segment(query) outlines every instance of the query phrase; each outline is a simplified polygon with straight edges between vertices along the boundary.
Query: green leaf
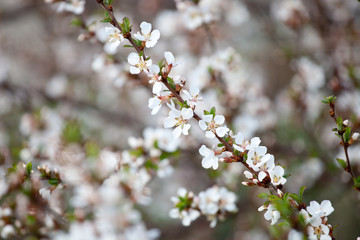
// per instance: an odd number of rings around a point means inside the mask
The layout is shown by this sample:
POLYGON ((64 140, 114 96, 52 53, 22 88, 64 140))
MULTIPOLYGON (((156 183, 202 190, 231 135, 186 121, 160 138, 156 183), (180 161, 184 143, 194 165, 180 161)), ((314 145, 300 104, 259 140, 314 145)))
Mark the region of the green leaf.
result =
POLYGON ((348 143, 348 142, 351 138, 351 128, 350 127, 346 127, 345 130, 343 137, 344 137, 344 142, 347 143, 348 143))
POLYGON ((302 186, 299 191, 300 202, 303 202, 303 194, 306 188, 306 186, 302 186))
POLYGON ((74 17, 71 21, 71 25, 74 26, 78 26, 76 27, 81 26, 83 25, 83 21, 79 18, 78 17, 74 17))
POLYGON ((71 120, 66 123, 64 129, 63 127, 63 132, 62 134, 63 138, 66 143, 81 143, 81 142, 83 138, 82 136, 79 122, 76 120, 71 120))
POLYGON ((122 23, 120 23, 120 25, 122 29, 122 33, 125 34, 129 34, 127 33, 131 32, 132 25, 130 25, 130 23, 129 19, 130 18, 124 17, 122 21, 122 23))
POLYGON ((258 197, 264 199, 265 199, 269 198, 270 194, 266 193, 262 193, 258 194, 258 197))
POLYGON ((157 170, 158 168, 158 166, 150 160, 147 160, 144 164, 144 165, 146 169, 150 169, 157 170))
POLYGON ((327 104, 334 104, 335 100, 336 100, 336 96, 329 96, 327 97, 323 97, 326 99, 321 101, 324 103, 327 104))
POLYGON ((212 107, 210 111, 210 115, 211 113, 215 118, 215 114, 216 110, 215 107, 212 107))
POLYGON ((48 182, 50 185, 57 186, 59 184, 59 180, 56 178, 52 178, 48 180, 48 182))
POLYGON ((128 48, 133 48, 133 46, 131 45, 123 45, 123 47, 128 48))
POLYGON ((344 169, 348 168, 347 167, 346 161, 342 159, 338 158, 336 159, 340 166, 344 169))
POLYGON ((86 156, 89 157, 97 158, 100 152, 100 149, 96 142, 90 141, 89 141, 85 144, 85 148, 86 156))
POLYGON ((290 196, 292 198, 299 204, 301 203, 300 197, 296 194, 295 193, 291 193, 290 196))
POLYGON ((26 172, 27 176, 30 176, 31 175, 32 167, 32 162, 29 162, 26 166, 26 172))
POLYGON ((130 155, 136 156, 137 157, 141 157, 139 156, 143 155, 143 149, 141 148, 136 148, 138 149, 133 149, 129 151, 130 155))
POLYGON ((336 121, 338 128, 339 131, 342 131, 343 129, 343 121, 341 117, 342 116, 339 116, 336 121))
POLYGON ((99 22, 106 22, 104 23, 108 22, 111 22, 112 20, 109 14, 105 11, 104 14, 104 19, 99 22))

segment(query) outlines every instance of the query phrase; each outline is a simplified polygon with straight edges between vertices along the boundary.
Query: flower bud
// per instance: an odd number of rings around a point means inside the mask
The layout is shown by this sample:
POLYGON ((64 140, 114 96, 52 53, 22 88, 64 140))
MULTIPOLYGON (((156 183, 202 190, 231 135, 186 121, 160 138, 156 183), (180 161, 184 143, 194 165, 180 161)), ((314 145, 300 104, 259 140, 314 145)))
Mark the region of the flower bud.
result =
POLYGON ((343 121, 343 125, 347 127, 349 124, 349 120, 347 119, 343 121))
POLYGON ((355 141, 359 139, 360 134, 358 132, 354 132, 356 133, 353 133, 352 138, 353 141, 355 141))

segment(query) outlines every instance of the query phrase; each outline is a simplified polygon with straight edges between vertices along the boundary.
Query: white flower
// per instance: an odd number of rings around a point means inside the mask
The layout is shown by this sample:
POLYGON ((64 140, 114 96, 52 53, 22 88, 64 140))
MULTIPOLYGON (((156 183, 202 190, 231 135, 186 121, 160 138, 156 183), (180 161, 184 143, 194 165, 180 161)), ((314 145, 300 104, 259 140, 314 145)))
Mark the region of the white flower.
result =
POLYGON ((188 124, 188 120, 192 118, 193 116, 193 110, 189 108, 184 108, 180 111, 174 108, 169 112, 169 117, 167 117, 164 121, 164 127, 167 128, 176 127, 173 131, 173 135, 176 139, 177 138, 183 133, 184 135, 188 135, 188 131, 192 125, 188 124))
POLYGON ((291 230, 290 231, 288 235, 288 239, 286 240, 303 240, 303 234, 304 233, 300 232, 297 231, 293 229, 291 230))
POLYGON ((152 84, 153 84, 153 90, 152 90, 154 94, 159 95, 160 95, 161 92, 163 88, 163 84, 161 82, 161 76, 159 75, 160 69, 158 65, 151 65, 151 67, 149 69, 148 77, 150 78, 149 83, 152 84))
POLYGON ((222 115, 216 115, 215 117, 211 114, 209 115, 204 115, 202 116, 202 120, 199 121, 199 125, 201 129, 206 131, 206 132, 205 136, 209 138, 214 138, 216 137, 215 133, 216 134, 220 137, 224 137, 225 135, 229 130, 227 127, 220 127, 224 122, 225 121, 225 117, 222 115))
POLYGON ((160 94, 149 99, 148 103, 148 107, 153 110, 152 111, 151 114, 154 115, 161 109, 162 103, 167 102, 169 100, 169 96, 167 92, 161 91, 160 94))
POLYGON ((65 11, 72 12, 78 15, 83 13, 85 5, 85 0, 72 0, 69 2, 60 2, 58 9, 59 12, 65 11))
POLYGON ((204 145, 203 144, 199 150, 199 153, 204 157, 202 160, 202 166, 206 169, 210 168, 212 167, 215 171, 218 167, 218 157, 217 157, 215 152, 212 150, 208 148, 204 145))
POLYGON ((224 210, 228 212, 233 212, 237 211, 237 208, 235 203, 236 201, 236 194, 227 190, 225 187, 221 187, 220 190, 220 201, 219 206, 221 210, 224 210))
POLYGON ((325 200, 321 202, 321 204, 315 201, 311 201, 308 207, 307 208, 307 212, 313 217, 322 217, 329 216, 334 210, 334 208, 332 206, 330 201, 329 200, 325 200))
POLYGON ((285 184, 287 180, 283 177, 284 173, 284 169, 280 166, 276 166, 273 170, 269 172, 272 184, 276 186, 279 185, 283 185, 285 184))
POLYGON ((184 210, 180 211, 179 208, 175 208, 170 210, 169 215, 172 218, 177 218, 182 219, 182 224, 185 226, 190 226, 191 222, 195 220, 200 216, 200 212, 198 210, 192 209, 184 210))
POLYGON ((167 159, 162 159, 158 165, 157 174, 160 178, 164 178, 170 176, 173 172, 174 169, 173 168, 170 164, 169 160, 167 159))
POLYGON ((164 51, 164 56, 167 63, 167 65, 168 65, 172 67, 176 66, 177 64, 175 60, 175 58, 173 54, 171 52, 167 51, 165 53, 164 51))
POLYGON ((130 66, 130 73, 134 74, 138 74, 142 71, 147 72, 145 73, 149 72, 149 68, 152 64, 152 60, 151 59, 147 60, 144 60, 143 56, 140 57, 137 53, 130 53, 128 57, 128 61, 130 65, 134 65, 132 66, 130 66))
POLYGON ((267 210, 264 215, 265 219, 269 221, 270 219, 271 221, 271 225, 273 225, 279 220, 280 216, 280 212, 275 209, 272 205, 268 205, 270 206, 261 206, 258 210, 258 211, 262 211, 266 209, 267 210))
POLYGON ((158 30, 154 30, 151 32, 152 27, 151 23, 143 22, 140 24, 141 32, 141 33, 139 32, 135 34, 134 33, 134 37, 141 41, 145 41, 145 44, 146 48, 150 48, 155 46, 160 37, 160 31, 158 30))
POLYGON ((311 226, 308 227, 308 234, 309 240, 319 240, 317 239, 324 240, 330 240, 332 239, 329 235, 330 230, 329 227, 323 224, 322 225, 322 221, 320 217, 317 217, 310 222, 311 226))
POLYGON ((275 167, 274 156, 270 154, 266 154, 266 155, 262 157, 261 162, 261 164, 259 168, 260 169, 260 173, 258 174, 258 178, 260 182, 267 176, 267 173, 265 172, 271 172, 274 168, 275 167))
POLYGON ((237 150, 241 152, 244 152, 246 148, 249 144, 249 141, 244 137, 243 133, 239 132, 235 137, 235 144, 234 142, 233 147, 237 150))
POLYGON ((218 212, 219 208, 220 193, 218 187, 213 187, 211 188, 210 188, 205 191, 200 192, 198 196, 199 197, 199 201, 198 205, 201 211, 204 215, 214 215, 218 212))
POLYGON ((123 43, 124 39, 124 38, 119 29, 118 29, 114 27, 105 27, 105 31, 107 36, 107 41, 104 46, 104 51, 107 53, 112 55, 116 53, 122 41, 123 43))
POLYGON ((191 86, 190 89, 190 93, 186 90, 182 90, 183 95, 183 99, 188 103, 190 107, 194 109, 197 106, 198 102, 204 100, 199 95, 200 89, 195 86, 191 86))
POLYGON ((352 140, 355 141, 359 139, 360 134, 358 132, 354 132, 352 136, 352 140))
POLYGON ((267 152, 267 148, 263 146, 258 146, 252 149, 248 152, 248 156, 246 162, 248 165, 256 171, 258 171, 260 166, 262 162, 261 160, 262 158, 266 153, 267 152))

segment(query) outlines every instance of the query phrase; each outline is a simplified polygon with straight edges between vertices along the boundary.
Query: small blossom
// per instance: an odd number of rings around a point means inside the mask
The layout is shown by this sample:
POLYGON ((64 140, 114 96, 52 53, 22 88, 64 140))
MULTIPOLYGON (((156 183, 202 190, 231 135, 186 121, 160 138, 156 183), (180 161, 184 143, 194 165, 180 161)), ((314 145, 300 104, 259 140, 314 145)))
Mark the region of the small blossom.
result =
POLYGON ((152 90, 154 94, 159 95, 160 95, 161 91, 162 91, 163 85, 161 82, 161 76, 159 75, 160 69, 158 65, 151 65, 151 67, 149 69, 148 77, 150 78, 149 83, 152 84, 153 84, 153 90, 152 90))
POLYGON ((151 23, 143 22, 140 25, 141 33, 139 32, 135 34, 134 33, 134 37, 141 41, 144 41, 145 43, 146 48, 150 48, 155 46, 160 37, 160 31, 158 30, 154 30, 151 32, 152 27, 151 23))
POLYGON ((193 116, 193 110, 189 108, 184 108, 180 111, 174 108, 169 113, 169 117, 167 117, 164 121, 164 127, 167 128, 176 127, 173 131, 173 135, 176 139, 177 138, 183 133, 184 135, 188 135, 188 131, 192 125, 188 124, 188 120, 192 118, 193 116))
POLYGON ((152 108, 151 114, 154 115, 158 113, 161 108, 162 104, 165 102, 169 101, 169 97, 168 93, 166 93, 162 91, 160 94, 149 99, 148 104, 148 106, 151 110, 152 108))
POLYGON ((334 210, 330 201, 329 200, 325 200, 321 202, 321 204, 315 201, 311 201, 309 205, 306 210, 313 217, 322 217, 329 216, 334 210))
POLYGON ((212 167, 215 171, 218 167, 218 158, 216 155, 215 151, 208 148, 204 145, 203 144, 199 150, 199 153, 204 157, 202 160, 202 166, 206 169, 210 168, 212 167))
POLYGON ((212 114, 210 115, 204 115, 202 116, 202 120, 199 121, 199 124, 201 129, 206 131, 206 132, 205 136, 209 138, 214 138, 216 137, 215 133, 216 134, 220 137, 224 137, 225 135, 229 130, 227 127, 220 127, 220 125, 222 125, 224 123, 225 119, 223 115, 216 115, 215 118, 212 114))
POLYGON ((147 60, 144 60, 143 56, 140 57, 137 53, 130 53, 130 54, 128 57, 128 61, 130 65, 134 65, 132 66, 130 66, 130 73, 134 74, 138 74, 142 71, 146 72, 147 73, 149 72, 149 68, 152 64, 152 60, 151 59, 147 60))
POLYGON ((114 27, 105 27, 105 31, 107 36, 107 41, 104 46, 104 51, 109 54, 114 54, 117 52, 118 48, 120 45, 124 40, 124 38, 119 29, 118 29, 114 27))
POLYGON ((280 216, 280 212, 276 210, 276 208, 272 206, 274 205, 271 205, 267 206, 263 206, 259 207, 258 211, 260 211, 267 210, 264 215, 265 219, 269 221, 271 220, 271 225, 273 225, 279 220, 280 216))
POLYGON ((353 133, 352 138, 353 141, 355 141, 359 139, 360 134, 358 132, 354 132, 356 133, 353 133))
POLYGON ((259 146, 252 149, 248 152, 248 157, 246 161, 247 164, 256 171, 258 171, 260 166, 262 163, 262 157, 266 154, 267 150, 267 148, 263 146, 259 146))
POLYGON ((343 121, 343 125, 346 126, 350 125, 349 124, 349 120, 347 119, 343 121))
POLYGON ((189 92, 186 90, 184 90, 182 91, 184 100, 187 101, 187 102, 191 108, 195 109, 199 101, 202 101, 202 97, 199 96, 199 92, 200 92, 199 88, 195 87, 196 86, 191 86, 190 88, 190 92, 189 92))
POLYGON ((173 52, 167 51, 165 53, 164 51, 164 56, 167 63, 167 64, 172 66, 173 68, 176 65, 175 58, 173 54, 171 53, 173 52))
POLYGON ((182 219, 182 224, 185 226, 190 226, 191 222, 195 220, 200 216, 200 212, 199 211, 194 209, 182 210, 181 211, 177 208, 175 208, 170 210, 169 215, 172 218, 177 218, 182 219))
POLYGON ((259 168, 260 170, 260 171, 258 175, 258 178, 260 182, 267 176, 267 173, 265 172, 270 172, 274 169, 275 165, 274 156, 270 154, 266 154, 263 158, 262 156, 261 164, 259 168))
POLYGON ((271 172, 270 170, 270 176, 272 184, 276 186, 279 185, 283 185, 285 184, 287 180, 283 177, 284 173, 284 169, 280 166, 276 166, 271 172))
POLYGON ((308 234, 309 240, 319 240, 317 239, 324 240, 329 240, 333 239, 329 236, 330 231, 329 227, 323 224, 322 225, 322 221, 320 217, 318 217, 314 219, 309 223, 311 224, 308 228, 308 234))

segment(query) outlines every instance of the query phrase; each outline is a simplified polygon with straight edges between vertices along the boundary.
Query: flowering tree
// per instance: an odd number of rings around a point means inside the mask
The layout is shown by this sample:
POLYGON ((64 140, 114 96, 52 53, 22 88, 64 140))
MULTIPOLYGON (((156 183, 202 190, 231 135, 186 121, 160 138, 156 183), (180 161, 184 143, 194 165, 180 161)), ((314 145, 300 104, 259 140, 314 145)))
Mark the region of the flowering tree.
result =
POLYGON ((202 231, 206 239, 334 239, 353 238, 360 235, 356 226, 358 203, 356 197, 360 188, 359 166, 357 157, 360 120, 359 61, 353 53, 358 47, 357 15, 358 3, 337 1, 333 3, 317 0, 309 3, 293 0, 264 3, 230 0, 179 0, 161 5, 161 1, 140 1, 129 5, 126 1, 93 0, 46 0, 42 10, 46 19, 52 20, 54 38, 48 42, 57 59, 50 72, 55 75, 39 88, 20 85, 13 81, 12 62, 4 57, 0 81, 4 105, 2 113, 10 118, 1 125, 1 141, 0 224, 2 239, 193 239, 202 231), (352 120, 344 120, 335 113, 335 97, 327 94, 337 94, 337 111, 352 120), (336 121, 335 129, 325 113, 326 103, 330 108, 330 117, 336 121), (341 150, 337 149, 336 135, 329 137, 332 129, 340 139, 341 150), (257 64, 266 54, 271 64, 257 64), (335 211, 335 217, 328 218, 334 211, 333 205, 345 211, 335 211), (57 25, 71 20, 73 27, 57 25), (73 34, 62 40, 70 27, 73 34), (289 76, 285 66, 291 66, 293 73, 289 76), (264 211, 265 224, 257 211, 264 211), (75 45, 74 34, 79 34, 75 45), (279 77, 283 81, 270 81, 279 77), (180 220, 169 223, 170 218, 180 220))

